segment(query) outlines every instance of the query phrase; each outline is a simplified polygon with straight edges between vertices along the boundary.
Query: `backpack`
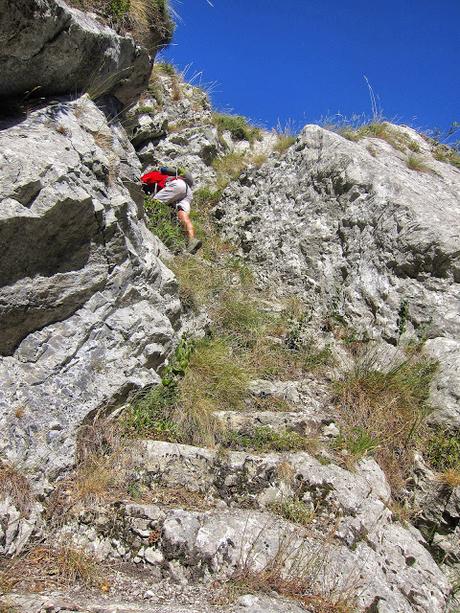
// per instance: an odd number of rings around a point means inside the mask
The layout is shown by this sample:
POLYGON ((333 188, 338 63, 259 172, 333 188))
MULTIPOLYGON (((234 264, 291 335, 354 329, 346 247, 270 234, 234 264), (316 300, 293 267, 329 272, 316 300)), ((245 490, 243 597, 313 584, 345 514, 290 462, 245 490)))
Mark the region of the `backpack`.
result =
POLYGON ((142 186, 145 192, 149 194, 156 194, 160 190, 164 188, 168 182, 172 180, 171 176, 157 171, 151 171, 141 176, 140 181, 141 179, 142 186))
POLYGON ((192 175, 183 167, 175 168, 165 167, 160 167, 160 172, 165 175, 172 176, 183 179, 188 186, 192 188, 194 183, 192 175))

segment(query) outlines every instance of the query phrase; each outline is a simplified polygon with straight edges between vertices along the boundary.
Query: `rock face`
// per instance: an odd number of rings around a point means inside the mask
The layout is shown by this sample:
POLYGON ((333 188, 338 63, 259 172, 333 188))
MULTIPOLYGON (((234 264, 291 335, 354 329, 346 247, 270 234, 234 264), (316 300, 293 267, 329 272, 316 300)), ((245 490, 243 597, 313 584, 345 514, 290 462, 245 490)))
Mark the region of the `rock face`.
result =
POLYGON ((297 294, 307 301, 320 319, 335 313, 344 317, 355 327, 395 344, 403 332, 415 333, 430 339, 427 347, 445 366, 436 384, 442 419, 460 427, 460 409, 458 401, 460 275, 459 244, 460 215, 459 211, 460 171, 454 167, 434 159, 431 155, 428 143, 414 131, 407 128, 391 127, 405 143, 419 149, 421 157, 430 168, 423 173, 408 167, 409 149, 400 150, 384 140, 373 138, 352 142, 339 135, 316 126, 307 126, 283 159, 267 163, 259 170, 252 170, 226 191, 216 212, 225 235, 239 244, 241 252, 255 267, 260 283, 278 288, 281 294, 297 294))
POLYGON ((16 97, 21 99, 27 94, 46 96, 90 92, 94 98, 111 92, 124 106, 136 98, 145 87, 151 71, 151 65, 146 50, 138 46, 131 37, 118 35, 111 29, 100 24, 87 14, 69 7, 61 0, 0 0, 0 73, 2 77, 0 85, 0 100, 16 97))
POLYGON ((62 532, 66 540, 72 538, 75 544, 88 548, 99 558, 133 560, 136 564, 152 566, 184 583, 193 580, 229 576, 241 567, 255 571, 262 570, 278 556, 284 561, 282 571, 289 575, 291 565, 306 572, 305 581, 327 593, 330 588, 341 594, 352 590, 360 610, 367 610, 377 602, 379 612, 443 611, 449 591, 448 583, 424 547, 424 540, 416 529, 408 530, 395 521, 385 504, 390 496, 383 474, 373 460, 364 461, 356 475, 333 465, 325 466, 306 453, 255 455, 231 451, 225 458, 214 451, 181 445, 149 441, 135 459, 139 469, 139 477, 154 490, 161 484, 202 494, 211 508, 206 511, 167 509, 154 505, 126 504, 82 515, 79 524, 66 526, 62 532), (312 510, 311 524, 305 528, 267 512, 275 501, 287 500, 295 492, 312 510))
POLYGON ((139 163, 123 130, 114 124, 109 128, 105 116, 86 96, 70 104, 57 104, 31 114, 25 122, 0 132, 0 244, 5 245, 0 266, 0 375, 2 382, 0 396, 1 450, 6 457, 51 477, 71 463, 75 430, 91 411, 137 387, 158 381, 155 370, 164 361, 174 342, 180 311, 173 274, 157 258, 159 244, 146 228, 135 179, 140 173, 139 163))
POLYGON ((150 88, 128 115, 129 131, 138 155, 144 166, 160 166, 166 164, 187 167, 192 173, 197 187, 214 185, 216 181, 216 173, 211 163, 218 157, 230 153, 234 153, 248 156, 269 155, 277 138, 273 133, 261 130, 261 138, 252 143, 232 138, 232 134, 227 130, 220 132, 216 127, 213 115, 214 112, 206 92, 184 81, 183 76, 160 64, 153 71, 150 88))
POLYGON ((214 183, 216 174, 210 165, 214 159, 225 152, 227 145, 219 139, 217 130, 213 123, 211 105, 205 92, 198 88, 183 82, 179 74, 168 74, 157 68, 152 76, 152 86, 130 113, 130 127, 131 139, 144 166, 156 166, 164 164, 183 166, 191 169, 198 183, 214 183))

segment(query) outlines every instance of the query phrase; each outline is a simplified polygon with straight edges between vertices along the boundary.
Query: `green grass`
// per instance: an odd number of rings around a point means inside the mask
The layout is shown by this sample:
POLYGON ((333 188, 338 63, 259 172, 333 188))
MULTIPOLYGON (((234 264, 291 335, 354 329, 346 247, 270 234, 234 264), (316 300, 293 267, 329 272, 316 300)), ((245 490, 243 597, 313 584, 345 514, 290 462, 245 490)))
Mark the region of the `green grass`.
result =
POLYGON ((226 285, 226 281, 225 276, 220 268, 214 266, 206 260, 197 257, 181 256, 176 256, 168 265, 175 274, 179 283, 179 295, 185 307, 196 311, 208 303, 214 303, 218 298, 220 292, 226 285))
POLYGON ((434 144, 432 148, 432 153, 436 160, 452 165, 460 170, 460 153, 457 149, 441 144, 434 144))
POLYGON ((202 211, 209 212, 210 209, 217 205, 221 197, 222 193, 220 190, 215 190, 207 186, 205 186, 194 191, 194 195, 193 200, 194 206, 198 208, 202 211))
POLYGON ((315 511, 301 500, 293 497, 289 497, 270 505, 270 510, 274 513, 283 517, 289 521, 305 526, 309 526, 315 517, 315 511))
POLYGON ((235 115, 218 113, 214 113, 213 116, 214 123, 220 133, 228 130, 234 140, 245 140, 251 143, 261 138, 261 130, 254 126, 250 125, 245 117, 235 115))
POLYGON ((221 426, 214 416, 215 411, 226 409, 240 409, 248 393, 249 373, 244 363, 237 361, 228 342, 220 338, 206 338, 193 342, 183 340, 178 346, 169 366, 163 372, 161 384, 134 400, 124 419, 125 431, 132 436, 139 436, 187 444, 214 446, 218 438, 221 426))
POLYGON ((387 142, 396 149, 403 152, 408 149, 415 152, 420 150, 418 143, 396 127, 385 121, 373 121, 359 125, 350 124, 345 121, 336 126, 329 126, 327 128, 337 132, 349 140, 356 142, 364 138, 377 138, 387 142))
POLYGON ((311 450, 314 445, 314 441, 293 431, 286 430, 278 432, 267 426, 260 426, 246 432, 237 432, 233 431, 227 432, 224 441, 224 446, 238 449, 265 452, 275 451, 279 452, 311 450))
POLYGON ((247 160, 244 153, 232 152, 224 156, 218 157, 212 162, 212 166, 217 174, 217 185, 219 190, 223 191, 230 181, 237 179, 247 167, 247 160))
POLYGON ((175 209, 154 198, 146 197, 144 201, 144 206, 146 213, 148 222, 147 224, 152 233, 156 235, 171 251, 176 252, 180 251, 186 246, 186 240, 184 234, 176 217, 175 209))
POLYGON ((139 105, 135 110, 135 111, 137 115, 146 114, 154 114, 155 112, 155 108, 151 106, 147 105, 139 105))
POLYGON ((110 0, 110 3, 108 7, 110 15, 116 19, 120 19, 124 17, 128 13, 130 9, 130 0, 110 0))
POLYGON ((425 456, 431 467, 437 471, 442 472, 451 469, 460 470, 460 434, 443 429, 434 429, 428 433, 425 445, 425 456))
POLYGON ((358 460, 368 455, 373 455, 375 451, 379 448, 379 442, 373 435, 368 433, 364 428, 359 426, 348 431, 347 435, 340 435, 334 443, 334 448, 347 451, 352 456, 351 460, 353 464, 358 460))
POLYGON ((174 65, 172 63, 166 62, 157 62, 155 65, 159 71, 171 77, 175 76, 178 74, 176 69, 174 65))
POLYGON ((277 140, 274 146, 274 151, 275 151, 281 154, 288 150, 296 141, 296 136, 287 134, 280 134, 277 136, 277 140))
POLYGON ((171 41, 175 28, 174 22, 172 18, 168 0, 69 0, 69 4, 85 11, 97 11, 110 25, 123 33, 129 32, 135 39, 148 48, 152 49, 153 44, 162 47, 171 41), (152 32, 158 33, 160 40, 157 35, 152 36, 152 32))
POLYGON ((264 332, 264 324, 268 321, 267 314, 262 311, 256 300, 237 290, 226 290, 220 295, 220 299, 218 304, 212 312, 214 323, 219 334, 227 336, 231 340, 232 344, 238 347, 253 347, 256 341, 264 332))

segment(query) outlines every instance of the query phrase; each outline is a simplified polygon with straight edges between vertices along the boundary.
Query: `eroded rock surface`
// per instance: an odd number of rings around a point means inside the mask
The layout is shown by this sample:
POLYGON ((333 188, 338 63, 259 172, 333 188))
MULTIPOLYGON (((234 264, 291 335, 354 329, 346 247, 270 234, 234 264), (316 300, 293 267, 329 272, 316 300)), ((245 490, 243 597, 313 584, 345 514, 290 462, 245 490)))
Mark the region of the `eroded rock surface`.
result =
POLYGON ((414 143, 431 171, 418 172, 409 168, 407 162, 409 150, 399 150, 380 138, 352 142, 339 135, 316 126, 306 126, 296 142, 282 159, 267 163, 259 170, 251 170, 227 190, 216 211, 224 235, 239 244, 241 253, 252 264, 261 284, 276 288, 281 295, 297 294, 306 300, 320 319, 332 314, 343 316, 357 329, 366 331, 371 338, 381 337, 394 344, 403 332, 428 337, 427 350, 441 360, 441 374, 437 381, 437 396, 444 421, 460 427, 460 410, 458 399, 460 278, 459 273, 460 214, 459 210, 460 170, 431 157, 429 144, 412 129, 393 127, 407 143, 414 143))
POLYGON ((85 96, 71 104, 61 103, 33 113, 22 123, 0 132, 0 237, 4 247, 0 267, 0 378, 1 450, 8 459, 52 477, 72 462, 75 430, 90 412, 136 388, 159 381, 156 372, 173 346, 180 310, 174 277, 158 258, 159 244, 144 225, 141 194, 134 181, 139 175, 139 163, 123 130, 113 124, 109 129, 105 115, 85 96))
POLYGON ((145 87, 152 69, 147 51, 137 45, 130 36, 122 36, 96 21, 91 15, 69 7, 63 0, 0 0, 0 72, 2 76, 0 87, 0 99, 22 98, 29 94, 43 96, 81 93, 89 90, 95 98, 110 92, 125 106, 136 98, 145 87))

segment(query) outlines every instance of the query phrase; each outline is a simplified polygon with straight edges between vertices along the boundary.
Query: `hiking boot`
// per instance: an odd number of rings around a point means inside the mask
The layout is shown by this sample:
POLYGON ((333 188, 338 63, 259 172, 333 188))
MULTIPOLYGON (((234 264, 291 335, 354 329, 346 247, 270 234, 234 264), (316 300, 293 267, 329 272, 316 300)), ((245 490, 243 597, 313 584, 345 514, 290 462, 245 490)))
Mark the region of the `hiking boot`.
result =
POLYGON ((202 241, 198 239, 192 239, 189 243, 187 248, 187 252, 191 254, 195 253, 200 249, 202 245, 202 241))

